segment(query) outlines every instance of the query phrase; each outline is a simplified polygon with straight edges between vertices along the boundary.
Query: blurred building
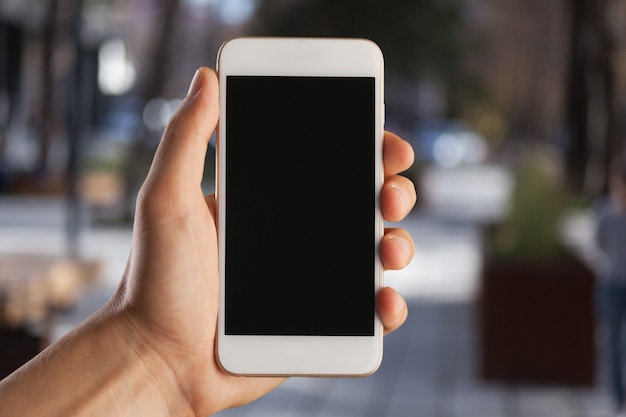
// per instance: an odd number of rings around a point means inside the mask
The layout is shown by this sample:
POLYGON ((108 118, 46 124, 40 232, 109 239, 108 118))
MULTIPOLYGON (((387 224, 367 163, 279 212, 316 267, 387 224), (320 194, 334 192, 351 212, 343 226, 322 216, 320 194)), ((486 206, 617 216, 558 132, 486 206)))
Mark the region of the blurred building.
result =
POLYGON ((140 0, 128 2, 109 0, 62 0, 22 1, 8 0, 0 3, 0 154, 0 193, 66 193, 72 190, 105 217, 128 218, 132 213, 135 193, 144 176, 164 125, 186 92, 190 78, 198 66, 214 66, 217 50, 224 40, 241 34, 243 25, 254 11, 254 1, 186 0, 140 0))

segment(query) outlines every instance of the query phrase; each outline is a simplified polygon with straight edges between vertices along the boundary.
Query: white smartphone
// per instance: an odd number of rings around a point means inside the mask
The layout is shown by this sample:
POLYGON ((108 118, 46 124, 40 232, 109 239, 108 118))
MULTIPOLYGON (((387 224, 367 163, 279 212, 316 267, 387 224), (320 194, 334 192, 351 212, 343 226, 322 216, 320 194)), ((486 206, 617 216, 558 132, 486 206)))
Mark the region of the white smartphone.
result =
POLYGON ((384 117, 382 52, 372 41, 360 39, 278 38, 239 38, 223 44, 217 57, 220 88, 220 116, 218 132, 218 172, 217 191, 219 228, 220 302, 217 356, 222 367, 231 374, 269 376, 364 376, 374 372, 382 360, 382 327, 376 312, 375 298, 382 284, 382 266, 379 257, 379 243, 384 230, 379 198, 383 181, 382 148, 384 117))

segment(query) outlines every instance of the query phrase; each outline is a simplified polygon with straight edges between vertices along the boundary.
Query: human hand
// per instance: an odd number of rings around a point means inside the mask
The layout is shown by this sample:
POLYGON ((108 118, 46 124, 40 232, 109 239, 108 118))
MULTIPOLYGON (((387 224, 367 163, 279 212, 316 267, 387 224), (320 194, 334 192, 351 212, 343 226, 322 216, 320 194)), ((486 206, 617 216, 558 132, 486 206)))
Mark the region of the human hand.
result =
MULTIPOLYGON (((215 358, 215 349, 219 290, 215 199, 213 195, 204 196, 200 186, 208 142, 218 120, 218 88, 216 74, 203 67, 196 74, 186 98, 166 129, 147 178, 139 194, 132 248, 124 277, 112 306, 117 313, 115 323, 131 349, 152 352, 154 360, 149 361, 163 367, 196 416, 205 416, 227 408, 247 403, 263 395, 281 383, 284 379, 234 377, 222 371, 215 358)), ((413 183, 397 174, 411 166, 414 154, 408 143, 388 131, 384 138, 384 163, 385 179, 381 199, 383 217, 390 221, 399 221, 409 213, 416 199, 413 183)), ((400 269, 406 266, 412 257, 414 248, 410 235, 403 229, 391 228, 386 230, 380 246, 380 253, 384 269, 400 269)), ((403 323, 407 314, 406 304, 403 298, 391 288, 382 288, 377 297, 377 309, 386 333, 393 331, 403 323)))

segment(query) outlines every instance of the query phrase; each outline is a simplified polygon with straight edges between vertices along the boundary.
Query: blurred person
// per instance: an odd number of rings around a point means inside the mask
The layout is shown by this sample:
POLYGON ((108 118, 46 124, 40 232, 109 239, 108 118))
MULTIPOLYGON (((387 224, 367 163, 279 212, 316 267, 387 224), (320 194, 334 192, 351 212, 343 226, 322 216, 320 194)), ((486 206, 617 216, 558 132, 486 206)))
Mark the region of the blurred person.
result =
POLYGON ((626 321, 626 169, 622 168, 611 175, 609 182, 610 199, 606 203, 600 214, 597 230, 596 239, 603 256, 601 263, 598 284, 598 291, 600 315, 606 334, 608 347, 608 367, 612 399, 620 412, 619 416, 626 416, 626 410, 624 386, 624 371, 622 358, 624 351, 624 325, 626 321))
MULTIPOLYGON (((248 403, 262 396, 282 383, 284 378, 252 378, 230 376, 220 369, 214 354, 219 296, 218 292, 217 243, 214 195, 204 196, 200 187, 207 145, 218 119, 218 86, 214 71, 202 67, 195 75, 186 98, 168 125, 156 153, 152 166, 139 194, 130 256, 119 288, 108 304, 68 334, 0 383, 0 410, 3 417, 24 416, 169 416, 207 416, 228 408, 248 403)), ((399 221, 409 213, 416 199, 413 183, 397 174, 410 166, 413 160, 413 152, 409 144, 388 131, 384 139, 384 161, 385 181, 381 197, 381 209, 386 220, 399 221)), ((403 229, 391 228, 386 230, 380 245, 380 254, 385 269, 403 269, 413 256, 414 246, 410 235, 403 229)), ((407 314, 406 302, 394 289, 382 288, 377 297, 377 310, 387 334, 403 324, 407 314)), ((275 262, 280 265, 280 254, 275 262)))

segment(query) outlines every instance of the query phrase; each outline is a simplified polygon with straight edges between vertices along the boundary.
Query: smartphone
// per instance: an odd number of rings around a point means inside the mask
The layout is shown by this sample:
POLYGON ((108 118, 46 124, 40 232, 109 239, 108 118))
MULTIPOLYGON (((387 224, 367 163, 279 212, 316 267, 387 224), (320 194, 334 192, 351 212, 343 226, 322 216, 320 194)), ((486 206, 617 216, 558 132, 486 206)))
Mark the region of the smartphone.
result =
POLYGON ((382 360, 382 327, 376 312, 375 298, 383 280, 378 244, 384 231, 379 199, 383 181, 382 146, 384 118, 382 52, 373 42, 361 39, 299 38, 237 38, 222 45, 218 57, 218 71, 220 86, 220 117, 218 129, 217 199, 218 211, 220 290, 217 355, 220 364, 229 373, 240 375, 364 376, 374 372, 382 360))

